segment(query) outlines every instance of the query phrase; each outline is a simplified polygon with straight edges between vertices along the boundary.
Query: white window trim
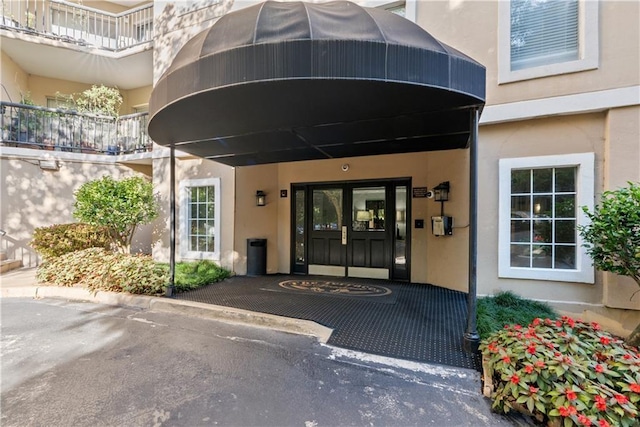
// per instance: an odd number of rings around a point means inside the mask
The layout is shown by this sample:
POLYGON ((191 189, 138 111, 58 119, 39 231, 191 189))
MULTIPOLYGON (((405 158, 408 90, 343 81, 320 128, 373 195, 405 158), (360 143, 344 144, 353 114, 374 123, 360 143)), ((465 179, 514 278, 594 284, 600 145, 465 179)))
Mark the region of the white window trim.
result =
POLYGON ((510 1, 500 1, 498 7, 498 84, 501 84, 537 78, 576 72, 597 69, 599 64, 599 0, 579 0, 579 59, 577 60, 511 71, 510 42, 511 22, 510 18, 511 6, 510 1))
POLYGON ((220 260, 220 178, 213 178, 182 180, 179 185, 179 195, 180 213, 179 230, 180 240, 179 245, 181 258, 188 259, 206 259, 216 261, 220 260), (200 187, 203 186, 214 186, 215 207, 214 216, 214 231, 215 235, 214 246, 214 252, 189 251, 189 247, 188 223, 189 217, 189 208, 188 203, 190 199, 189 188, 194 187, 200 187))
POLYGON ((511 267, 510 260, 511 175, 511 170, 516 169, 527 169, 577 166, 576 201, 577 226, 582 226, 588 224, 588 219, 582 210, 582 206, 587 206, 588 210, 593 211, 594 203, 594 153, 577 153, 573 154, 518 158, 499 159, 499 278, 512 278, 587 283, 593 284, 595 277, 592 261, 583 246, 583 241, 578 232, 576 244, 576 269, 572 270, 511 267))

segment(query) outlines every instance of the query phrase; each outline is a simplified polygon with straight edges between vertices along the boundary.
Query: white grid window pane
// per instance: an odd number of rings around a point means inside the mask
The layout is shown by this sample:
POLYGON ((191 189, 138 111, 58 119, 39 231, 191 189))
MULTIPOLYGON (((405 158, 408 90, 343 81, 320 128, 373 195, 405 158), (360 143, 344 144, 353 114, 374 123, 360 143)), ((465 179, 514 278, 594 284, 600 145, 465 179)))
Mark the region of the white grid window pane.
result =
POLYGON ((214 186, 198 186, 189 188, 188 193, 190 197, 188 203, 188 228, 188 236, 189 251, 196 252, 215 252, 215 190, 214 186))
POLYGON ((576 167, 542 168, 512 170, 511 174, 510 265, 517 268, 576 269, 577 262, 576 193, 576 167))
POLYGON ((554 0, 550 1, 532 0, 511 0, 511 34, 510 38, 511 58, 511 71, 571 61, 579 59, 579 0, 554 0))

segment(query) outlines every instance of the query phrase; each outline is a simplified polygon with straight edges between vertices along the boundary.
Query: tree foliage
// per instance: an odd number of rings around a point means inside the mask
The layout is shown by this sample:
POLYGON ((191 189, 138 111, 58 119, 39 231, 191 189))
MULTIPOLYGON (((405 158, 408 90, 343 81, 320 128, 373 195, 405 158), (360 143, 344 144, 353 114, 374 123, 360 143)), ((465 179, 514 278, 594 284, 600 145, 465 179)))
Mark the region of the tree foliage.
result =
POLYGON ((580 233, 586 244, 587 252, 593 260, 594 265, 597 269, 632 278, 640 287, 640 185, 630 182, 629 187, 621 188, 617 190, 604 192, 601 204, 595 207, 594 212, 589 212, 587 207, 582 208, 590 220, 590 224, 579 228, 580 233))
POLYGON ((107 227, 112 243, 124 253, 129 252, 133 236, 138 226, 146 224, 158 217, 158 207, 152 184, 142 177, 130 177, 118 181, 106 175, 101 179, 90 181, 82 185, 75 193, 74 217, 85 223, 107 227))
MULTIPOLYGON (((589 212, 587 208, 582 208, 591 221, 589 225, 579 227, 579 231, 586 244, 587 252, 593 260, 594 266, 600 270, 632 278, 640 286, 640 184, 629 182, 629 186, 613 191, 607 191, 603 193, 601 204, 595 207, 594 212, 589 212)), ((640 323, 627 338, 626 343, 632 345, 640 345, 640 323)), ((636 291, 631 298, 638 292, 636 291)))
POLYGON ((89 89, 85 90, 75 97, 74 102, 78 109, 82 112, 105 115, 115 117, 119 115, 120 108, 123 102, 123 98, 118 89, 102 85, 98 86, 94 85, 89 89))

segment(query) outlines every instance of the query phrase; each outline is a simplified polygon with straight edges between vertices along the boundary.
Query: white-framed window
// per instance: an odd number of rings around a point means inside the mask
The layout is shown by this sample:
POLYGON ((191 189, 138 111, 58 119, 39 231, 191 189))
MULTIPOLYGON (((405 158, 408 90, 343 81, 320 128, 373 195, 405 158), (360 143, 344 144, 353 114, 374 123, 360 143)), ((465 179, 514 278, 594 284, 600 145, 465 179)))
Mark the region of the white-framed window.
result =
POLYGON ((220 260, 220 178, 206 178, 204 179, 181 180, 179 188, 180 214, 180 253, 183 258, 192 259, 203 259, 220 260))
POLYGON ((404 1, 398 1, 393 3, 385 5, 383 8, 388 11, 396 14, 403 17, 406 17, 406 2, 404 1))
POLYGON ((47 108, 53 108, 67 110, 72 110, 76 108, 72 95, 58 94, 54 95, 56 96, 47 96, 47 108))
POLYGON ((582 209, 583 205, 593 211, 594 197, 594 153, 579 153, 563 155, 499 159, 499 277, 589 283, 594 283, 594 271, 591 260, 582 246, 582 240, 578 232, 578 226, 586 224, 588 220, 582 209))
POLYGON ((499 47, 498 51, 499 73, 499 84, 541 77, 587 70, 597 68, 599 56, 598 41, 599 36, 598 19, 599 2, 595 0, 512 0, 499 2, 499 47))

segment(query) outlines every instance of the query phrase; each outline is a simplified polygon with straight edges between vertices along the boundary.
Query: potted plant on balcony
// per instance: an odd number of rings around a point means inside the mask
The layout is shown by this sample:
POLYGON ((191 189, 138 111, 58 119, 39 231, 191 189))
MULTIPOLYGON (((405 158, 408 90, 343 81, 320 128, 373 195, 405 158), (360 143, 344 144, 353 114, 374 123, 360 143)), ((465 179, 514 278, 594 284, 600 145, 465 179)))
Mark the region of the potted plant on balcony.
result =
MULTIPOLYGON (((111 117, 115 120, 118 116, 123 100, 122 96, 117 88, 100 85, 93 85, 91 88, 84 91, 74 97, 74 102, 79 112, 111 117)), ((108 145, 106 150, 108 154, 119 154, 119 148, 115 142, 108 145)), ((83 141, 82 144, 87 150, 86 146, 91 146, 96 149, 95 145, 96 141, 83 141)))
MULTIPOLYGON (((16 117, 12 118, 11 129, 14 134, 14 140, 25 143, 39 144, 42 139, 40 133, 42 126, 42 122, 43 112, 38 110, 24 108, 20 108, 16 117)), ((36 105, 31 98, 29 93, 22 94, 21 100, 21 104, 29 106, 34 106, 36 105)))

